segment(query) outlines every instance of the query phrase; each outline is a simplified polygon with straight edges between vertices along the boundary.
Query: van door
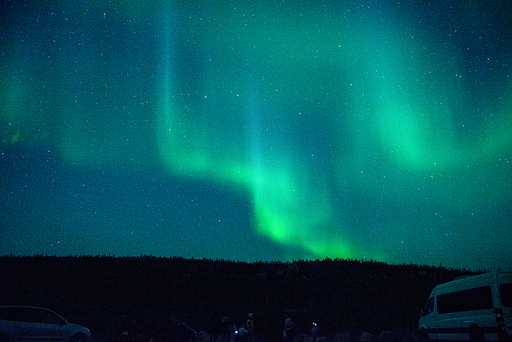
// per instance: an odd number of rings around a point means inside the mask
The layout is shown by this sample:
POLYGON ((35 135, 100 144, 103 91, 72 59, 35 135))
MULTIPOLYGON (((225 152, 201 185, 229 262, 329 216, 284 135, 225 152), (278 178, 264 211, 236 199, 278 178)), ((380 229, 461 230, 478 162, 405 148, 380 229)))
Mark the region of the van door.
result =
POLYGON ((41 323, 41 318, 39 309, 35 308, 15 307, 13 310, 15 315, 17 340, 21 342, 33 342, 41 340, 42 336, 40 331, 38 328, 41 323))
POLYGON ((53 342, 64 341, 68 333, 65 326, 66 322, 59 316, 53 312, 45 309, 41 309, 41 315, 42 321, 41 328, 45 333, 45 342, 53 342))

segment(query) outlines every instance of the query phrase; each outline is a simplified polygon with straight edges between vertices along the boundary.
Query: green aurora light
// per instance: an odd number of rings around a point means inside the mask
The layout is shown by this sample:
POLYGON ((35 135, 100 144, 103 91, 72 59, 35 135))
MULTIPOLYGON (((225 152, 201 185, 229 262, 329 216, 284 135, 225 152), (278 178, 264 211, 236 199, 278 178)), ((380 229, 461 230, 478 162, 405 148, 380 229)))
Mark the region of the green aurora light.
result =
MULTIPOLYGON (((4 21, 3 56, 0 66, 0 133, 2 152, 11 146, 56 144, 59 157, 69 169, 115 170, 122 173, 129 166, 145 170, 163 169, 168 176, 187 181, 199 180, 243 197, 251 206, 251 230, 291 252, 285 258, 365 258, 389 262, 450 263, 454 266, 508 264, 512 259, 511 239, 512 177, 511 159, 512 147, 512 56, 504 45, 512 43, 509 5, 472 2, 414 2, 404 7, 364 2, 275 3, 271 2, 231 2, 185 3, 158 1, 150 4, 101 2, 68 4, 64 2, 38 3, 16 21, 4 21)), ((177 225, 170 224, 156 231, 169 230, 148 242, 145 221, 136 226, 137 213, 128 213, 122 218, 128 233, 109 228, 102 232, 86 233, 88 244, 123 245, 133 237, 133 245, 148 253, 180 253, 182 247, 170 236, 177 225)), ((92 208, 59 210, 57 216, 39 224, 35 213, 26 222, 44 227, 88 226, 73 215, 91 216, 88 212, 115 212, 100 196, 99 200, 90 200, 92 208)), ((65 227, 41 234, 60 241, 71 240, 65 227)), ((0 233, 0 242, 21 241, 21 234, 0 233)), ((95 221, 93 226, 117 221, 118 214, 95 221)), ((28 210, 21 205, 9 217, 22 217, 28 210)), ((169 217, 159 212, 158 220, 147 225, 158 226, 169 217)), ((40 213, 37 203, 28 202, 29 212, 40 213)), ((5 192, 6 206, 12 206, 12 193, 5 192)), ((22 246, 1 251, 26 253, 22 246)), ((131 247, 119 247, 119 253, 133 253, 131 247)), ((58 180, 47 186, 58 193, 58 180)), ((47 241, 42 237, 33 245, 42 247, 47 241)))
MULTIPOLYGON (((382 199, 382 206, 392 206, 397 197, 416 198, 415 190, 426 192, 423 199, 433 208, 442 208, 446 215, 460 215, 456 200, 469 211, 479 211, 491 197, 496 201, 508 201, 510 190, 509 173, 496 165, 499 154, 510 152, 512 112, 507 104, 489 105, 485 110, 495 115, 485 122, 478 133, 462 139, 457 136, 452 93, 468 91, 469 86, 457 77, 464 69, 462 62, 453 58, 458 53, 451 48, 440 49, 427 37, 402 33, 377 12, 368 11, 365 18, 358 12, 339 14, 322 8, 305 13, 276 10, 276 5, 262 5, 256 9, 242 4, 226 8, 206 8, 199 16, 215 12, 205 20, 192 20, 179 29, 193 34, 186 36, 189 43, 174 47, 179 51, 193 49, 206 74, 196 82, 181 79, 171 72, 183 66, 167 52, 162 62, 169 67, 161 91, 163 100, 158 123, 160 152, 170 170, 178 173, 220 182, 249 193, 253 200, 256 230, 281 244, 298 246, 319 257, 369 258, 394 262, 400 259, 387 242, 383 247, 350 239, 350 226, 365 226, 339 217, 345 208, 339 206, 337 198, 343 195, 343 187, 333 194, 331 184, 351 184, 366 196, 382 199), (328 142, 319 153, 307 143, 313 134, 328 142), (489 192, 487 196, 468 194, 467 189, 476 189, 489 192), (495 189, 496 178, 504 180, 501 189, 495 189), (186 89, 194 89, 196 97, 187 96, 186 89), (194 36, 194 32, 205 34, 207 38, 194 36)), ((406 230, 391 224, 385 228, 390 240, 400 241, 406 230)), ((504 87, 505 98, 510 98, 510 90, 504 87)), ((423 222, 424 230, 428 230, 429 222, 423 222)))

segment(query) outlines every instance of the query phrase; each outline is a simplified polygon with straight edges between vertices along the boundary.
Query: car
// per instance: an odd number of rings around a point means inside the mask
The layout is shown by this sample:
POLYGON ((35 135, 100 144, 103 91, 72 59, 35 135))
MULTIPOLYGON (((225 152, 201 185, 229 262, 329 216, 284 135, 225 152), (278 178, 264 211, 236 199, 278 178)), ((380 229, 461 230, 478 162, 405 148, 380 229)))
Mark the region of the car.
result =
POLYGON ((89 329, 69 322, 53 311, 45 308, 30 306, 0 306, 0 342, 9 342, 28 341, 35 342, 39 341, 52 342, 91 342, 91 336, 89 329))

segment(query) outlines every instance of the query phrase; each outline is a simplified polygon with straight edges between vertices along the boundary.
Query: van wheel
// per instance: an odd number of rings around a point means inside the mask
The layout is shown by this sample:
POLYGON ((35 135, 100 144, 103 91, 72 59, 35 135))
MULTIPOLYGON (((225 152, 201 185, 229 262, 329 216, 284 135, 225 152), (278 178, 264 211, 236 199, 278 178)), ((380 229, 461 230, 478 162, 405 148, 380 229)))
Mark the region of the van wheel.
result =
POLYGON ((478 326, 474 325, 472 325, 471 327, 470 325, 469 331, 468 333, 470 342, 486 342, 482 332, 480 328, 478 326))

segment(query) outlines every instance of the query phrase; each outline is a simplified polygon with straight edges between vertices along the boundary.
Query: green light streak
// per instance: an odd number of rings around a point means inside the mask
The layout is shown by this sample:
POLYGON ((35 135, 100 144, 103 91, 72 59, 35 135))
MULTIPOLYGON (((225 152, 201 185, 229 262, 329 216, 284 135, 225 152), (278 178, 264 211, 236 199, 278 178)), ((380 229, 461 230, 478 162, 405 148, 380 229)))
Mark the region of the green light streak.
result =
POLYGON ((500 34, 500 24, 509 20, 492 12, 504 5, 489 6, 478 3, 450 4, 450 10, 433 8, 427 1, 405 9, 382 3, 324 2, 316 7, 308 3, 243 2, 180 3, 150 2, 109 3, 95 10, 86 2, 79 11, 69 11, 67 2, 58 3, 47 33, 29 29, 25 20, 40 15, 38 6, 20 12, 20 20, 11 20, 8 34, 1 37, 6 47, 0 66, 0 147, 17 151, 17 145, 43 145, 60 154, 57 160, 73 167, 153 170, 163 166, 171 175, 186 179, 199 179, 241 193, 252 206, 254 231, 294 252, 301 250, 308 256, 376 259, 385 261, 406 260, 412 254, 422 261, 430 260, 420 248, 435 245, 439 254, 464 261, 460 248, 450 248, 470 236, 481 245, 501 244, 500 255, 510 256, 509 217, 512 188, 512 103, 510 37, 500 34))
MULTIPOLYGON (((198 84, 194 100, 183 97, 169 64, 179 69, 179 61, 172 61, 169 51, 164 53, 165 69, 162 88, 162 106, 159 117, 159 148, 165 164, 177 174, 230 184, 235 188, 250 194, 253 201, 256 228, 259 233, 281 244, 299 247, 320 257, 367 258, 392 261, 395 253, 384 247, 364 246, 344 234, 352 224, 341 220, 328 184, 308 186, 323 176, 311 165, 303 165, 301 151, 292 138, 297 112, 308 111, 304 123, 324 125, 323 120, 332 117, 335 125, 321 134, 333 134, 332 141, 343 142, 349 138, 354 150, 333 147, 334 163, 339 183, 348 181, 359 186, 361 191, 389 201, 404 187, 428 187, 438 206, 451 211, 452 191, 488 181, 479 177, 469 181, 459 170, 469 164, 497 176, 488 164, 502 151, 511 151, 512 117, 509 104, 502 110, 501 117, 484 126, 484 136, 471 144, 457 141, 445 84, 454 84, 450 79, 461 67, 459 63, 440 65, 438 60, 452 60, 453 51, 439 52, 434 61, 426 51, 433 48, 426 41, 396 34, 393 26, 371 17, 361 20, 356 16, 344 18, 346 25, 338 25, 338 16, 326 17, 323 12, 310 13, 304 19, 272 10, 272 21, 257 11, 249 26, 244 18, 238 21, 223 11, 218 12, 229 17, 219 21, 226 25, 193 22, 189 32, 206 32, 211 39, 202 52, 213 61, 223 61, 206 65, 208 83, 198 84), (301 107, 295 108, 297 102, 319 104, 324 113, 301 107), (446 187, 438 178, 446 174, 458 185, 446 187), (389 181, 396 173, 410 178, 389 181), (242 65, 253 64, 250 75, 242 65), (322 27, 312 30, 320 22, 326 23, 322 27), (237 39, 231 39, 233 31, 238 33, 237 39), (316 83, 303 78, 308 74, 316 83), (373 162, 377 155, 383 161, 373 162)), ((481 200, 477 197, 465 200, 470 207, 477 207, 481 200)))

